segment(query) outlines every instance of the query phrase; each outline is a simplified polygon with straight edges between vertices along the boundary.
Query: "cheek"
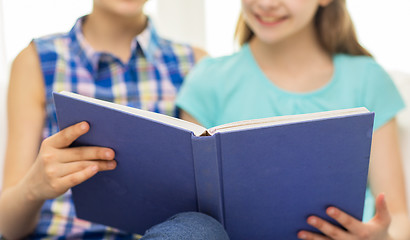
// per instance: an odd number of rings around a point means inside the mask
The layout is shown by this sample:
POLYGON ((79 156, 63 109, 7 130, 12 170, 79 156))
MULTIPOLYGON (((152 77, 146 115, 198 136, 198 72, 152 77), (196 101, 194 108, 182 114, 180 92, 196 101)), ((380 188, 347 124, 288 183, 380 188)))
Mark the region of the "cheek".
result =
POLYGON ((301 4, 295 4, 291 6, 289 6, 289 9, 293 9, 291 11, 293 18, 297 24, 302 25, 306 25, 313 21, 317 11, 319 7, 317 1, 298 0, 293 1, 296 2, 302 2, 304 1, 304 4, 300 3, 301 4))
POLYGON ((241 0, 241 3, 242 7, 249 6, 250 6, 251 3, 255 1, 256 0, 241 0))
POLYGON ((243 0, 241 1, 242 9, 241 7, 242 11, 241 9, 243 15, 245 15, 249 16, 252 12, 253 7, 255 0, 243 0))
POLYGON ((247 8, 243 7, 241 11, 242 17, 245 22, 250 26, 254 25, 252 23, 253 20, 252 19, 253 15, 252 17, 252 12, 247 8))

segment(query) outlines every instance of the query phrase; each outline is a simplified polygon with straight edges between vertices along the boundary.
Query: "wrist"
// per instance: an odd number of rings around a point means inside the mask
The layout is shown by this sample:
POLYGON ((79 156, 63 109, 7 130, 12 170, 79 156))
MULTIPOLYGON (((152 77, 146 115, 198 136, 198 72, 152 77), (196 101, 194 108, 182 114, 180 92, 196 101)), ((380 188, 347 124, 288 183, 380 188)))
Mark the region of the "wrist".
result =
POLYGON ((35 189, 37 189, 36 186, 33 186, 32 182, 23 180, 18 184, 19 192, 21 192, 23 196, 24 201, 29 204, 40 205, 42 205, 46 199, 42 199, 35 189))

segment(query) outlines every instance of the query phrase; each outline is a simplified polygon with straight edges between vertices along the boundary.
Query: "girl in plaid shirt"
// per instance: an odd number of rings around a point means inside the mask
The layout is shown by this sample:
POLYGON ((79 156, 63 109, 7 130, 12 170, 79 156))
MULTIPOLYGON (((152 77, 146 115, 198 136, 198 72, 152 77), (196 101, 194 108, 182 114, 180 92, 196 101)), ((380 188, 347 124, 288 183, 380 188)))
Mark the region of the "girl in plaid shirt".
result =
MULTIPOLYGON (((11 72, 8 99, 8 143, 6 155, 3 189, 0 199, 0 232, 6 237, 12 239, 27 237, 31 239, 51 238, 56 239, 77 238, 90 239, 134 239, 138 236, 76 218, 71 197, 70 188, 88 179, 100 171, 108 171, 116 168, 115 154, 113 150, 101 147, 67 148, 74 140, 88 131, 90 127, 85 121, 58 132, 55 111, 52 100, 52 92, 66 90, 93 97, 174 116, 177 116, 174 100, 184 77, 204 52, 187 45, 171 42, 158 36, 151 22, 143 13, 144 0, 117 1, 107 0, 95 0, 90 14, 79 19, 70 32, 35 39, 18 55, 13 64, 11 72)), ((170 222, 183 218, 188 219, 194 230, 188 238, 227 239, 226 233, 216 221, 205 216, 197 216, 193 213, 186 215, 179 215, 170 222), (196 229, 200 224, 202 229, 207 225, 211 231, 200 231, 196 229)), ((165 228, 160 226, 152 230, 145 238, 154 235, 158 237, 158 231, 165 228)), ((173 229, 179 240, 186 232, 173 229)))

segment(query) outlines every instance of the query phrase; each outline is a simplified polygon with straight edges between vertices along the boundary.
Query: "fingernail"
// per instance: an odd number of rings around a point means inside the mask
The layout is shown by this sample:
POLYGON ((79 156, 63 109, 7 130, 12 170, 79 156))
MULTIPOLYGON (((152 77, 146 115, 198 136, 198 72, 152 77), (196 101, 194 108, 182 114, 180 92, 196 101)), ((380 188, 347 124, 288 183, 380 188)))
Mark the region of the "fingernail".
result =
POLYGON ((306 234, 304 233, 300 233, 298 237, 298 238, 303 239, 307 238, 306 237, 306 234))
POLYGON ((116 164, 115 163, 114 161, 110 161, 109 163, 108 161, 108 166, 110 169, 114 168, 116 164))
POLYGON ((106 151, 105 154, 107 159, 111 159, 113 157, 113 153, 110 151, 106 151))
POLYGON ((87 127, 87 123, 84 122, 80 124, 80 126, 81 130, 85 130, 87 127))
POLYGON ((98 167, 96 165, 92 165, 94 166, 91 166, 91 171, 93 172, 97 172, 98 171, 98 167))
POLYGON ((308 223, 313 225, 317 224, 317 220, 314 218, 309 218, 308 221, 308 223))
POLYGON ((331 208, 328 209, 327 212, 329 215, 334 215, 336 213, 335 209, 331 207, 331 208))

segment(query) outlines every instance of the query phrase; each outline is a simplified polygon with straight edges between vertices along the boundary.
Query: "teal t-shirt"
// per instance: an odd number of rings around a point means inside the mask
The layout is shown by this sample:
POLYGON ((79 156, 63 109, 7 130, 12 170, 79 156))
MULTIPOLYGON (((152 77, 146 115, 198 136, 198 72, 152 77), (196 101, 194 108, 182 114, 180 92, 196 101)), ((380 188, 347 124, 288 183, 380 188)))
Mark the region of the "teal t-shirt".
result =
MULTIPOLYGON (((325 111, 358 107, 365 107, 371 111, 375 112, 374 130, 376 130, 395 116, 405 106, 403 101, 390 77, 373 58, 365 56, 354 56, 339 54, 333 56, 334 72, 330 81, 324 86, 314 91, 306 93, 297 93, 286 91, 276 86, 266 77, 256 62, 248 45, 244 45, 241 50, 232 55, 216 58, 205 58, 190 72, 181 89, 177 101, 177 106, 187 112, 206 128, 212 127, 223 124, 242 120, 325 111)), ((374 200, 368 190, 366 200, 363 221, 368 221, 374 214, 374 200)))

